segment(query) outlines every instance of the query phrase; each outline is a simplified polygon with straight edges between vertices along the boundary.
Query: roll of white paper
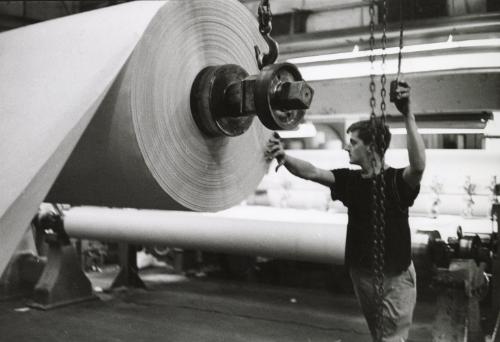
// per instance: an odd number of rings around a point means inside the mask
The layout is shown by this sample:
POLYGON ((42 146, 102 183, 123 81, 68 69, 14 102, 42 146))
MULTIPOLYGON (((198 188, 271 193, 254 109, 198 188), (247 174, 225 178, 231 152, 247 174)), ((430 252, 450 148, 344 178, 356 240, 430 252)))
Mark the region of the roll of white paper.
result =
POLYGON ((251 74, 258 73, 253 46, 262 42, 256 20, 248 10, 236 1, 203 0, 199 1, 168 1, 156 14, 104 101, 49 195, 49 201, 77 204, 140 208, 215 211, 231 207, 245 199, 257 186, 267 170, 268 164, 264 158, 264 151, 270 132, 256 119, 246 133, 237 137, 208 137, 199 130, 191 114, 190 93, 194 79, 203 68, 214 65, 238 64, 251 74))

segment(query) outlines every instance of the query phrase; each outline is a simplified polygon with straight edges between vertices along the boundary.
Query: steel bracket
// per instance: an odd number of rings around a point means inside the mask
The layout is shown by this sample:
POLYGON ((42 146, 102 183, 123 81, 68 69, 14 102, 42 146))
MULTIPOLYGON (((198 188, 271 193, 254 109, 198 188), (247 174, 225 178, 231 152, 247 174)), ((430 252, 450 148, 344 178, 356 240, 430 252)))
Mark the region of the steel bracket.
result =
POLYGON ((93 295, 91 283, 82 270, 77 254, 68 237, 64 230, 62 212, 50 212, 39 214, 34 223, 37 229, 44 234, 45 239, 49 246, 46 264, 42 274, 35 287, 32 300, 28 304, 29 306, 45 310, 89 300, 97 298, 93 295))

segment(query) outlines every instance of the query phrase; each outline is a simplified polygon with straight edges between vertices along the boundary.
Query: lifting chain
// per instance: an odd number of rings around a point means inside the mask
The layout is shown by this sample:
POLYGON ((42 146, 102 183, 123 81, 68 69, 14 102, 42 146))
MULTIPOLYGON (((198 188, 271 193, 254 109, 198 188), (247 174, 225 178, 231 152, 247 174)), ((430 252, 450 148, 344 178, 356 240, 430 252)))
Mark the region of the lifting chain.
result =
POLYGON ((399 79, 401 71, 402 54, 403 44, 404 23, 403 14, 403 3, 404 2, 400 1, 400 9, 399 7, 400 13, 399 12, 400 18, 400 33, 399 42, 398 63, 398 67, 396 80, 396 84, 399 79))
POLYGON ((272 13, 271 13, 269 0, 261 0, 261 2, 258 8, 258 12, 259 30, 262 34, 268 34, 271 32, 272 28, 272 13))
MULTIPOLYGON (((382 0, 382 37, 381 41, 382 49, 382 64, 381 87, 380 95, 381 95, 380 109, 381 111, 380 124, 377 124, 375 110, 376 106, 375 93, 376 88, 375 83, 375 74, 373 68, 375 58, 374 54, 375 44, 375 0, 371 0, 369 8, 370 20, 370 62, 372 70, 370 77, 370 107, 371 109, 370 118, 372 125, 372 141, 371 148, 373 152, 377 151, 381 157, 380 174, 378 177, 375 173, 372 179, 372 217, 373 239, 373 284, 375 293, 376 313, 376 326, 375 341, 381 341, 383 336, 383 315, 385 246, 385 196, 384 155, 385 145, 384 134, 386 103, 385 104, 386 90, 385 61, 386 57, 385 50, 387 41, 386 32, 387 11, 386 0, 382 0)), ((374 154, 371 163, 374 173, 377 163, 374 154)))
POLYGON ((375 26, 374 19, 375 13, 375 9, 374 0, 371 0, 369 8, 370 21, 369 25, 370 31, 370 39, 369 37, 370 51, 372 52, 369 57, 370 63, 372 70, 370 74, 370 85, 369 87, 371 96, 370 99, 370 106, 371 110, 370 117, 373 121, 375 118, 375 109, 376 105, 375 94, 376 87, 375 82, 375 75, 373 71, 373 65, 375 58, 373 53, 375 46, 375 40, 374 36, 375 26))
POLYGON ((268 45, 269 49, 267 54, 262 53, 257 45, 254 46, 256 57, 257 62, 259 70, 261 70, 266 66, 272 64, 277 60, 279 51, 278 44, 270 35, 272 28, 272 15, 269 0, 261 0, 258 9, 258 14, 259 30, 262 36, 268 45))
POLYGON ((404 29, 403 6, 403 1, 400 1, 399 4, 400 27, 398 58, 397 71, 396 79, 390 83, 390 101, 395 103, 396 99, 396 92, 400 77, 401 71, 402 57, 403 41, 404 29))
POLYGON ((385 124, 386 102, 385 104, 386 92, 386 77, 385 72, 386 50, 387 38, 386 34, 387 24, 387 9, 386 0, 382 0, 382 39, 381 37, 382 52, 381 56, 382 60, 382 64, 381 87, 381 102, 380 106, 382 123, 385 124))

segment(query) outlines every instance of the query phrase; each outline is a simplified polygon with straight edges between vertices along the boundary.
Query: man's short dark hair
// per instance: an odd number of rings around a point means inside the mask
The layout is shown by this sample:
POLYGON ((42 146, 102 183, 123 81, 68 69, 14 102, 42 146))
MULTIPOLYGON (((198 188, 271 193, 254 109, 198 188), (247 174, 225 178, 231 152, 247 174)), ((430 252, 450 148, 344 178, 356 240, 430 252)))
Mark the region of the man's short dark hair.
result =
MULTIPOLYGON (((384 123, 380 117, 376 117, 375 121, 376 150, 382 157, 389 146, 391 139, 391 134, 388 126, 384 123)), ((373 125, 371 120, 363 120, 354 123, 349 126, 347 130, 347 134, 358 130, 358 136, 366 146, 372 143, 372 129, 373 125)))

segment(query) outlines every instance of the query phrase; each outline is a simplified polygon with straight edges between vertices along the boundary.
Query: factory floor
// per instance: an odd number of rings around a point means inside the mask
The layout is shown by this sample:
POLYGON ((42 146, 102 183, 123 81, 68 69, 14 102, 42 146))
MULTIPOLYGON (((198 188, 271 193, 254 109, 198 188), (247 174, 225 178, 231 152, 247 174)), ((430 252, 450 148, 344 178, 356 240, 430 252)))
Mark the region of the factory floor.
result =
MULTIPOLYGON (((307 342, 320 341, 365 342, 372 341, 353 294, 334 294, 321 290, 287 288, 270 285, 240 282, 230 282, 219 279, 189 278, 165 273, 158 268, 140 272, 149 290, 135 289, 121 289, 99 292, 109 286, 115 274, 115 270, 88 274, 100 299, 46 311, 42 311, 28 308, 23 298, 0 301, 0 341, 75 341, 135 341, 187 341, 191 342, 226 341, 260 341, 307 342)), ((433 302, 423 300, 417 304, 414 324, 411 331, 410 341, 430 341, 434 308, 433 302)))

